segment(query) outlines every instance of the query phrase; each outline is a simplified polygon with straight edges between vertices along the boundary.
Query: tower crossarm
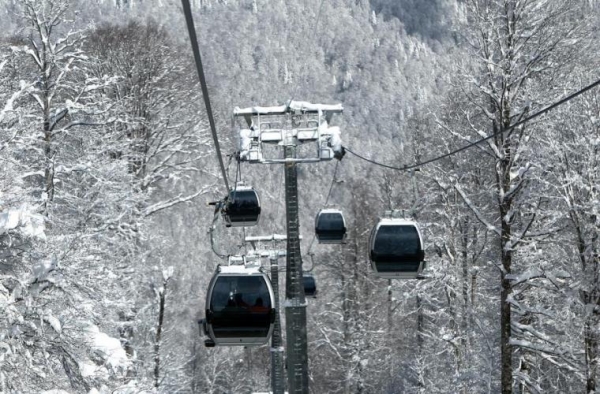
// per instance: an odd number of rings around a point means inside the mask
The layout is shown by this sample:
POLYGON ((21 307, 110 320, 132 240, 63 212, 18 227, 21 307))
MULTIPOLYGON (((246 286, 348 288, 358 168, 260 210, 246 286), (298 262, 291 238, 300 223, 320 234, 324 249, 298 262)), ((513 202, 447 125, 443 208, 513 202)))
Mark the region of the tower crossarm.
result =
POLYGON ((234 108, 233 118, 243 117, 247 126, 243 126, 239 131, 239 160, 262 164, 313 162, 325 161, 343 156, 340 127, 328 125, 335 114, 344 112, 341 104, 317 104, 301 101, 291 101, 284 105, 267 107, 258 106, 245 108, 234 108), (282 146, 304 144, 306 143, 316 143, 315 153, 306 156, 283 159, 279 157, 265 157, 265 144, 282 146))

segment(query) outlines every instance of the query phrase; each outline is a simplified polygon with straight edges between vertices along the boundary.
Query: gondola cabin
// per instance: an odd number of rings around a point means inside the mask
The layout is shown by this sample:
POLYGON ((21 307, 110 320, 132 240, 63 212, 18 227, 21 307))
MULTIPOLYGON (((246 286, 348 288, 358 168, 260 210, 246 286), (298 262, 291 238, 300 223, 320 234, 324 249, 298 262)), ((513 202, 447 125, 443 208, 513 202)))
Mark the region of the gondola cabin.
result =
POLYGON ((303 274, 303 289, 304 287, 305 296, 312 297, 316 297, 317 291, 316 282, 314 277, 310 274, 303 274))
POLYGON ((334 209, 321 209, 317 215, 315 221, 315 233, 319 243, 324 244, 338 244, 344 242, 346 235, 346 227, 345 220, 341 211, 334 209))
POLYGON ((266 344, 272 334, 275 317, 274 300, 274 294, 268 276, 257 267, 249 268, 241 265, 218 267, 210 283, 206 300, 206 318, 202 321, 204 333, 211 339, 205 342, 207 346, 221 345, 228 346, 242 345, 247 346, 256 346, 266 344))
POLYGON ((424 267, 424 254, 422 237, 416 222, 404 219, 385 218, 379 221, 372 230, 369 242, 370 256, 371 265, 376 275, 383 278, 396 279, 414 279, 419 278, 424 267))
POLYGON ((261 210, 260 201, 258 195, 255 190, 248 186, 238 185, 230 191, 226 200, 223 212, 227 227, 249 227, 257 224, 260 216, 261 210))

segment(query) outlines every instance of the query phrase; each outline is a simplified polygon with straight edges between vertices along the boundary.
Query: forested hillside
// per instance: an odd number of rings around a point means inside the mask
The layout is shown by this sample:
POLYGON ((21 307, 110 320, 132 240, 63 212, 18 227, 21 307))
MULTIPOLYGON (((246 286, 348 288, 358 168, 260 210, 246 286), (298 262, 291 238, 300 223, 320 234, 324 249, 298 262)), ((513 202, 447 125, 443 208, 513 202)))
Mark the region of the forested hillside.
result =
MULTIPOLYGON (((600 78, 600 2, 585 0, 192 0, 192 7, 220 141, 232 184, 238 176, 233 154, 240 147, 231 119, 234 107, 281 105, 290 99, 345 106, 335 120, 348 151, 342 161, 299 165, 300 222, 304 267, 317 278, 318 297, 308 299, 309 378, 312 393, 597 393, 599 381, 600 312, 600 89, 593 89, 518 127, 511 126, 600 78), (369 265, 367 239, 374 224, 389 209, 397 209, 418 222, 425 242, 426 280, 389 280, 375 278, 369 265), (326 203, 344 210, 349 237, 344 245, 320 245, 314 242, 314 217, 326 203), (482 143, 409 171, 401 168, 442 156, 483 138, 482 143), (350 152, 397 169, 393 170, 364 160, 350 152)), ((179 0, 0 0, 0 211, 0 393, 249 393, 270 391, 270 347, 205 347, 197 322, 204 316, 207 286, 222 255, 244 253, 244 235, 286 234, 283 167, 241 163, 241 178, 260 193, 263 214, 257 227, 227 229, 220 218, 210 239, 214 208, 206 205, 225 194, 179 0)))

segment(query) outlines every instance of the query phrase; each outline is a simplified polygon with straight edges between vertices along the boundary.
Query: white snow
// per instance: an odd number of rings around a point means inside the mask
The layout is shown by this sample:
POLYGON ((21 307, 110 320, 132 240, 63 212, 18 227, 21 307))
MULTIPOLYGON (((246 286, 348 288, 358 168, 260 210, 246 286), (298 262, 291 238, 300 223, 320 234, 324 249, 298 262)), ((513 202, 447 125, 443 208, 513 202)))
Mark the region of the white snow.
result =
POLYGON ((23 179, 28 177, 37 175, 44 176, 44 171, 40 171, 27 172, 19 176, 23 179))
POLYGON ((342 150, 342 142, 340 134, 341 134, 340 131, 339 127, 335 126, 336 127, 331 127, 326 131, 331 135, 330 142, 329 140, 330 145, 335 152, 341 152, 342 150))
POLYGON ((44 321, 51 325, 51 326, 56 332, 60 334, 62 331, 62 327, 60 321, 55 317, 51 315, 47 315, 49 316, 44 316, 44 321))
POLYGON ((124 371, 129 367, 130 362, 124 349, 123 349, 119 340, 111 337, 104 333, 103 334, 96 325, 90 324, 86 329, 88 336, 88 342, 91 347, 103 357, 106 364, 115 372, 124 371))
POLYGON ((163 279, 166 281, 172 277, 174 272, 174 268, 173 266, 169 266, 168 268, 162 270, 163 279))
POLYGON ((7 210, 9 211, 0 212, 0 234, 7 232, 9 230, 15 229, 20 223, 20 210, 7 210))
POLYGON ((154 393, 154 391, 151 391, 139 388, 139 384, 137 381, 133 380, 131 381, 130 381, 126 384, 118 388, 111 392, 111 394, 147 394, 154 393))
POLYGON ((26 205, 22 205, 17 208, 10 208, 4 211, 0 212, 0 235, 14 229, 27 237, 34 237, 46 240, 45 239, 44 228, 44 220, 43 216, 34 213, 32 207, 26 205))
POLYGON ((21 94, 28 90, 29 90, 30 86, 23 83, 23 81, 19 81, 21 82, 20 89, 19 91, 13 93, 13 95, 5 102, 4 107, 0 112, 0 120, 1 122, 8 112, 10 112, 14 110, 14 103, 21 94))
POLYGON ((454 186, 461 196, 463 200, 480 221, 484 224, 488 230, 494 232, 498 235, 501 235, 500 230, 487 221, 487 220, 480 212, 466 195, 462 188, 456 183, 454 186))
POLYGON ((286 113, 287 109, 305 111, 333 111, 340 112, 344 110, 341 104, 327 105, 329 104, 314 104, 302 101, 292 101, 287 105, 263 107, 259 106, 244 108, 240 108, 236 107, 234 110, 234 115, 273 114, 281 114, 286 113))
POLYGON ((286 299, 283 303, 283 305, 281 305, 285 308, 300 307, 307 307, 308 303, 306 300, 303 304, 299 302, 295 299, 286 299))
POLYGON ((509 175, 511 182, 514 178, 518 177, 522 177, 525 172, 530 168, 528 167, 521 167, 517 170, 511 169, 509 175))
POLYGON ((97 366, 90 361, 84 361, 78 363, 80 374, 84 377, 88 377, 97 376, 96 372, 98 368, 97 366))
POLYGON ((55 270, 57 266, 57 262, 55 258, 49 258, 51 259, 46 259, 38 261, 33 267, 33 274, 34 278, 32 282, 36 280, 38 281, 47 280, 48 278, 48 274, 55 270))
POLYGON ((245 159, 251 146, 251 140, 252 142, 251 135, 252 131, 249 129, 242 129, 239 133, 239 143, 240 157, 241 159, 245 159))
POLYGON ((339 127, 335 126, 329 127, 327 120, 322 120, 318 130, 323 142, 326 141, 328 146, 332 148, 335 153, 342 154, 342 145, 341 132, 339 127))
POLYGON ((517 275, 511 274, 506 275, 506 279, 511 280, 514 286, 515 285, 535 278, 544 277, 544 272, 538 268, 531 268, 526 271, 522 273, 517 275))
POLYGON ((342 111, 343 109, 342 104, 336 104, 332 105, 324 104, 313 104, 308 102, 300 101, 291 101, 289 105, 290 108, 296 110, 320 111, 342 111))
POLYGON ((67 167, 63 165, 57 165, 55 169, 55 173, 59 173, 70 174, 75 171, 76 172, 80 172, 87 171, 89 167, 89 165, 82 164, 78 164, 72 167, 67 167))
POLYGON ((245 274, 250 275, 260 273, 260 271, 259 267, 258 267, 239 265, 235 264, 237 265, 221 266, 219 268, 221 273, 228 274, 245 274))
POLYGON ((236 107, 234 110, 234 115, 249 115, 256 114, 279 113, 285 113, 286 108, 285 104, 281 106, 262 107, 260 106, 245 108, 241 109, 236 107))

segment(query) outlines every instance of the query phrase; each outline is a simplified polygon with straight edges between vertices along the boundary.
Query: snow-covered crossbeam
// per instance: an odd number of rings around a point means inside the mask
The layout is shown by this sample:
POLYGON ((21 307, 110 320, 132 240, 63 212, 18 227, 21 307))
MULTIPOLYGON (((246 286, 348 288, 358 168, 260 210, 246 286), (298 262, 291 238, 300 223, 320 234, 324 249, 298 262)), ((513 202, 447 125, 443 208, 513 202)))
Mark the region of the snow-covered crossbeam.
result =
POLYGON ((279 241, 283 241, 287 240, 287 235, 275 234, 268 236, 246 236, 245 239, 246 242, 254 242, 279 241))
POLYGON ((234 117, 243 117, 248 128, 239 128, 239 160, 265 164, 312 162, 343 158, 344 152, 342 145, 340 128, 336 126, 328 126, 334 115, 343 112, 343 104, 314 104, 303 101, 293 101, 289 100, 285 105, 268 107, 258 106, 241 109, 237 106, 234 110, 234 117), (264 156, 263 144, 275 145, 283 145, 285 141, 296 144, 316 143, 316 155, 312 156, 277 158, 268 158, 264 156))
POLYGON ((289 112, 295 112, 299 111, 305 113, 315 113, 322 112, 339 113, 343 112, 343 108, 342 104, 314 104, 303 101, 291 101, 286 105, 263 107, 259 106, 244 108, 240 108, 236 107, 234 110, 234 116, 263 115, 282 115, 289 112))

